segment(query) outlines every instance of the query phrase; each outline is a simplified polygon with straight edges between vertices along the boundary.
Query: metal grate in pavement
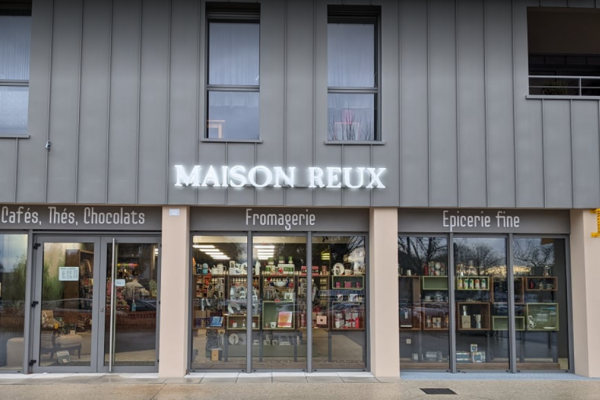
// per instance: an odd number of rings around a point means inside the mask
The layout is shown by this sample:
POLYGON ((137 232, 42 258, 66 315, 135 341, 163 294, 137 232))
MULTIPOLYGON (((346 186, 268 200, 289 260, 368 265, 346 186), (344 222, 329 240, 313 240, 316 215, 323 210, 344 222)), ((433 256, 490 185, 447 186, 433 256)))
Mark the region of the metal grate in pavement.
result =
POLYGON ((456 393, 450 389, 448 388, 421 388, 421 389, 425 394, 430 395, 456 395, 456 393))

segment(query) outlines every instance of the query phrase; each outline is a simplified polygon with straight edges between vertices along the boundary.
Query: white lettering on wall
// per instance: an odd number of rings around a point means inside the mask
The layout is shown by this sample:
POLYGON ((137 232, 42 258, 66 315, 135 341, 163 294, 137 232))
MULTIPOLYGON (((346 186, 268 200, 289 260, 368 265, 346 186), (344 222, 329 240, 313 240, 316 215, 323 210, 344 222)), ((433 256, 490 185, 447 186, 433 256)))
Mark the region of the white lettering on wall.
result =
MULTIPOLYGON (((293 188, 297 186, 296 167, 283 168, 278 166, 271 168, 264 166, 256 166, 248 170, 244 167, 239 165, 231 166, 221 166, 219 175, 218 168, 211 165, 205 170, 199 165, 193 166, 189 174, 183 165, 175 165, 176 179, 175 186, 206 187, 242 187, 249 185, 257 188, 272 187, 277 188, 286 187, 293 188)), ((386 172, 386 168, 347 167, 343 168, 337 167, 309 167, 304 176, 308 188, 315 188, 338 189, 343 188, 358 189, 362 188, 369 189, 382 189, 386 188, 382 181, 382 175, 386 172), (367 185, 365 177, 369 179, 367 185)))
MULTIPOLYGON (((490 228, 492 225, 492 216, 484 215, 484 211, 481 211, 479 215, 475 215, 463 214, 459 211, 452 212, 448 210, 444 210, 442 214, 442 219, 443 227, 448 227, 452 233, 454 228, 490 228)), ((494 218, 496 228, 520 228, 520 217, 507 215, 505 211, 498 211, 494 218)))
POLYGON ((316 215, 311 213, 310 214, 308 208, 305 213, 253 213, 251 208, 247 208, 245 219, 246 226, 279 226, 288 231, 294 226, 314 226, 316 223, 316 215))

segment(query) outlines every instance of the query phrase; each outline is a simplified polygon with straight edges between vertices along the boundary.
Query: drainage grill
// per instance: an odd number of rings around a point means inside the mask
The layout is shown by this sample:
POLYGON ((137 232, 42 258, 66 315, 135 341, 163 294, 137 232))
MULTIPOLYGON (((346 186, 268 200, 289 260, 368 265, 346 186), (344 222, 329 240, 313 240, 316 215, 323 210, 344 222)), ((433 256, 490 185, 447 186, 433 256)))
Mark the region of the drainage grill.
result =
POLYGON ((421 388, 421 389, 425 394, 430 395, 456 395, 456 393, 450 389, 448 388, 421 388))

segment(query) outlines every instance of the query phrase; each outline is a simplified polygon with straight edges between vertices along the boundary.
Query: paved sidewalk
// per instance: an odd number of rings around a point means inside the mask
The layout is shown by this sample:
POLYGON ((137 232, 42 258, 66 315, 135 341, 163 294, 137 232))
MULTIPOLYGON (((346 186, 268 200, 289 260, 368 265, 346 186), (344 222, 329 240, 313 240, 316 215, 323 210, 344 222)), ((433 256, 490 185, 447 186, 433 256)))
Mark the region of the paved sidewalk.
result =
POLYGON ((600 381, 567 374, 456 374, 404 373, 401 378, 380 380, 367 373, 258 373, 252 374, 214 373, 191 375, 185 378, 173 379, 158 378, 156 374, 49 374, 27 375, 0 375, 0 399, 14 400, 29 399, 91 400, 120 399, 131 400, 212 399, 217 400, 313 399, 383 399, 433 399, 504 400, 508 399, 545 400, 600 400, 600 381), (457 394, 441 395, 427 395, 422 388, 447 388, 457 394))

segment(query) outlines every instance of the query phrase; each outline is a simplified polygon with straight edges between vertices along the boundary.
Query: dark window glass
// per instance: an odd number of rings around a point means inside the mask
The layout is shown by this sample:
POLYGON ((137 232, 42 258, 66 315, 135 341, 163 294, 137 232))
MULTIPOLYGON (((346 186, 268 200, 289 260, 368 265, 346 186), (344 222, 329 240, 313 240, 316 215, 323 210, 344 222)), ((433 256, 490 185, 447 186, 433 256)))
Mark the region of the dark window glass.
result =
POLYGON ((215 139, 259 139, 259 92, 227 92, 209 91, 208 122, 208 138, 215 139))
POLYGON ((259 25, 255 23, 228 23, 212 22, 210 26, 209 49, 209 85, 259 85, 259 25))
POLYGON ((206 138, 225 140, 259 140, 259 35, 260 27, 256 19, 231 22, 232 21, 209 21, 208 63, 207 124, 206 138))
POLYGON ((27 16, 0 16, 0 134, 27 134, 27 128, 29 81, 31 26, 31 18, 27 16))
POLYGON ((378 83, 377 72, 377 18, 373 16, 339 15, 330 15, 328 29, 328 141, 368 141, 379 140, 377 124, 378 83))

